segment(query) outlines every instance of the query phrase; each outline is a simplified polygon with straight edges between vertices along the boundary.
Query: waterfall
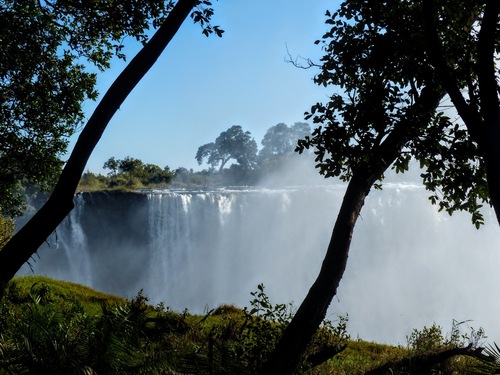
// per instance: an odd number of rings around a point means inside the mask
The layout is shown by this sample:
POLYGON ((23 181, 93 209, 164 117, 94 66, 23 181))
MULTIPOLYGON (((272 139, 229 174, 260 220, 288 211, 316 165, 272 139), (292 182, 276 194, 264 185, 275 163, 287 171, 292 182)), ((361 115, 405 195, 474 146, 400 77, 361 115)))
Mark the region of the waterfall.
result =
POLYGON ((86 285, 92 285, 92 268, 87 237, 88 233, 84 232, 81 223, 85 203, 82 195, 76 195, 74 201, 74 208, 37 253, 32 257, 28 263, 24 265, 18 274, 27 275, 34 273, 39 274, 46 274, 55 279, 62 279, 86 285))
MULTIPOLYGON (((39 251, 40 258, 31 264, 35 273, 83 283, 104 291, 132 298, 141 288, 153 303, 162 302, 180 312, 185 308, 196 314, 225 302, 245 306, 259 283, 263 283, 272 302, 300 304, 319 271, 344 192, 344 185, 334 185, 264 189, 226 189, 193 191, 185 190, 150 191, 135 194, 86 193, 78 195, 76 208, 57 230, 57 239, 47 241, 58 246, 46 246, 39 251)), ((472 320, 471 326, 484 327, 491 340, 500 340, 500 325, 496 323, 499 306, 500 231, 491 210, 485 210, 486 226, 477 231, 467 215, 458 213, 451 217, 429 204, 424 189, 413 184, 385 183, 383 191, 373 191, 368 198, 355 229, 346 271, 327 317, 333 321, 340 314, 349 314, 348 330, 354 338, 404 345, 412 329, 439 323, 445 332, 450 329, 452 320, 472 320)), ((24 267, 20 274, 31 273, 30 267, 24 267)))
MULTIPOLYGON (((249 301, 249 294, 261 282, 270 286, 269 291, 275 288, 287 294, 297 302, 304 296, 303 286, 300 294, 295 292, 298 287, 290 282, 292 275, 305 279, 301 283, 312 281, 326 244, 324 233, 331 229, 333 218, 326 220, 314 210, 323 200, 326 207, 332 203, 332 197, 341 195, 340 189, 311 188, 307 190, 290 188, 275 190, 226 190, 207 192, 155 192, 148 194, 150 213, 149 221, 151 262, 149 268, 150 272, 145 283, 154 299, 164 298, 166 303, 174 308, 194 307, 198 312, 206 306, 213 307, 223 302, 244 305, 249 301)), ((335 203, 330 210, 337 209, 335 203)))
POLYGON ((91 264, 86 236, 79 223, 79 219, 81 216, 84 203, 81 195, 75 196, 75 207, 70 213, 67 220, 63 223, 67 228, 61 228, 61 235, 58 242, 56 242, 57 248, 64 252, 64 257, 68 265, 69 274, 77 276, 74 281, 81 284, 90 285, 92 284, 91 264))

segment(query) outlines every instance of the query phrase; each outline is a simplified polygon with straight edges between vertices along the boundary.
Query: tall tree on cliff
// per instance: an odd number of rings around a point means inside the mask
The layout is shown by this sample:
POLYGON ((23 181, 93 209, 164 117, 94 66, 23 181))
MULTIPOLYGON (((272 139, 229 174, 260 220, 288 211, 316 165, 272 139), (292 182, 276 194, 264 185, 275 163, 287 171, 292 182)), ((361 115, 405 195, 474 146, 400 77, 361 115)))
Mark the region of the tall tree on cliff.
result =
MULTIPOLYGON (((209 23, 213 13, 210 0, 180 0, 166 2, 164 6, 153 12, 154 26, 160 26, 151 39, 145 43, 143 48, 131 61, 105 94, 83 129, 71 154, 62 171, 49 199, 25 226, 19 230, 0 251, 0 298, 2 297, 7 284, 23 264, 27 262, 49 235, 55 230, 57 226, 73 208, 73 196, 88 159, 110 120, 131 91, 153 65, 164 49, 169 43, 190 13, 195 23, 200 23, 206 36, 214 32, 220 37, 223 31, 209 23)), ((74 33, 81 36, 82 40, 76 40, 74 48, 87 48, 84 41, 96 37, 84 34, 92 32, 94 24, 101 22, 101 18, 108 19, 101 14, 101 9, 94 8, 97 3, 91 2, 82 7, 82 3, 55 2, 42 2, 54 7, 54 11, 64 10, 60 17, 71 24, 60 24, 44 10, 40 10, 46 22, 34 23, 38 27, 61 28, 70 38, 74 33), (84 22, 76 16, 83 8, 87 17, 84 22), (65 7, 59 8, 59 4, 68 5, 65 7), (80 30, 80 34, 76 33, 75 28, 80 30)), ((153 3, 149 1, 140 2, 134 1, 137 7, 132 9, 126 21, 140 17, 140 22, 133 27, 142 30, 148 26, 148 14, 142 13, 142 9, 150 9, 153 3)), ((78 109, 72 116, 81 116, 80 107, 75 103, 91 92, 93 80, 87 82, 88 92, 84 90, 80 95, 72 98, 72 110, 78 109)), ((121 26, 113 24, 114 17, 121 12, 126 5, 113 4, 108 7, 113 10, 110 14, 111 33, 121 26)), ((57 86, 49 90, 46 86, 53 107, 57 105, 58 100, 51 98, 59 93, 57 86)), ((41 46, 35 45, 42 49, 51 41, 40 39, 41 46)), ((33 98, 34 102, 43 103, 45 97, 33 98)), ((19 102, 23 103, 22 98, 15 97, 19 102)), ((50 85, 52 80, 48 79, 46 85, 50 85)), ((35 118, 33 128, 38 125, 35 118)), ((51 53, 60 52, 58 48, 51 53)), ((105 33, 103 44, 107 40, 105 33)), ((43 4, 32 1, 39 6, 43 4)), ((35 143, 33 150, 37 150, 35 143)), ((65 106, 64 102, 58 104, 65 106)), ((117 46, 119 52, 121 47, 117 46)))
POLYGON ((398 172, 407 171, 411 158, 420 161, 424 186, 430 191, 430 200, 450 214, 458 210, 468 211, 477 228, 484 222, 480 210, 483 203, 492 203, 499 218, 499 203, 495 197, 500 191, 497 179, 500 175, 498 166, 500 137, 498 74, 494 59, 499 50, 499 2, 495 0, 476 2, 461 0, 393 0, 381 2, 368 2, 364 0, 343 1, 337 13, 325 13, 331 30, 325 33, 321 42, 325 53, 315 82, 325 86, 334 86, 336 92, 327 104, 317 103, 305 117, 319 125, 311 135, 300 142, 298 150, 314 147, 319 172, 327 177, 337 177, 349 182, 319 275, 270 357, 261 370, 261 374, 291 374, 314 333, 323 319, 336 292, 346 267, 351 238, 365 199, 373 187, 379 187, 385 171, 391 167, 398 172), (466 126, 452 121, 438 107, 446 94, 450 96, 466 126))
POLYGON ((255 165, 257 157, 257 145, 255 141, 252 137, 250 131, 244 131, 240 125, 234 125, 225 131, 221 132, 214 142, 205 144, 199 147, 195 157, 200 166, 206 158, 208 164, 214 169, 218 164, 220 173, 226 164, 233 158, 239 165, 246 170, 250 169, 255 165))
POLYGON ((259 162, 271 161, 275 159, 284 158, 289 158, 296 155, 294 151, 296 147, 298 140, 310 135, 311 131, 309 124, 302 122, 297 122, 290 126, 283 123, 279 123, 269 128, 261 141, 263 147, 259 153, 259 162))

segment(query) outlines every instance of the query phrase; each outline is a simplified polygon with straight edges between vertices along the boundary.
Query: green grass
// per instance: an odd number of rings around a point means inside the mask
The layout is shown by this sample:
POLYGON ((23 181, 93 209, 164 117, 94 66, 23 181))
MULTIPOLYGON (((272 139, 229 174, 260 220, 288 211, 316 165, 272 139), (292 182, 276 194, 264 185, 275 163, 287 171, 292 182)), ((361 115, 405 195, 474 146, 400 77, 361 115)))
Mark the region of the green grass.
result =
POLYGON ((113 295, 100 292, 86 286, 80 284, 64 281, 52 279, 42 276, 24 276, 14 278, 9 285, 9 292, 16 302, 21 303, 27 303, 29 300, 29 293, 39 288, 47 288, 50 295, 50 300, 55 304, 62 304, 71 301, 77 301, 81 303, 86 313, 90 315, 100 314, 101 310, 101 305, 104 303, 111 305, 125 304, 127 299, 113 295))
POLYGON ((410 354, 409 350, 399 346, 392 346, 359 340, 357 341, 350 341, 346 349, 332 359, 328 361, 328 367, 332 374, 345 375, 352 375, 363 374, 367 371, 375 368, 389 362, 393 362, 401 359, 410 354))
MULTIPOLYGON (((262 362, 259 353, 267 353, 276 341, 275 333, 280 332, 279 324, 249 315, 249 312, 232 305, 222 305, 204 315, 192 315, 187 312, 174 312, 162 305, 152 306, 142 294, 131 300, 100 292, 79 284, 56 280, 41 276, 16 277, 9 285, 5 298, 0 304, 0 375, 13 372, 39 373, 73 371, 90 366, 99 373, 115 374, 182 373, 204 374, 208 373, 245 374, 262 362), (13 367, 12 363, 18 363, 19 368, 13 367)), ((387 363, 395 363, 415 353, 415 349, 356 340, 345 341, 345 335, 334 327, 327 334, 326 342, 347 342, 347 347, 340 353, 314 369, 301 372, 307 374, 354 375, 364 373, 387 363)), ((458 357, 433 373, 443 375, 464 374, 478 363, 468 358, 458 357)), ((437 331, 433 328, 419 331, 419 339, 434 339, 440 336, 425 334, 437 331)), ((323 341, 313 341, 317 347, 310 348, 313 352, 325 343, 323 334, 323 341)), ((263 287, 257 297, 267 301, 263 287)), ((410 374, 407 370, 400 372, 390 370, 392 374, 410 374)))

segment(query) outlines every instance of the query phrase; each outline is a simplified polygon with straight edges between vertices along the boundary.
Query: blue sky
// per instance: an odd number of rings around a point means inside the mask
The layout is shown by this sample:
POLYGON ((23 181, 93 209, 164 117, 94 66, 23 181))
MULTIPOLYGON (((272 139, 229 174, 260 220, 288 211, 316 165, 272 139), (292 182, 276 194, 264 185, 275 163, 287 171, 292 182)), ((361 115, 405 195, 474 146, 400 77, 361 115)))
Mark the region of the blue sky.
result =
MULTIPOLYGON (((339 1, 300 0, 221 0, 214 3, 215 13, 213 23, 226 30, 222 38, 203 36, 198 25, 188 19, 154 66, 129 96, 111 122, 88 162, 86 169, 98 173, 106 173, 101 169, 104 162, 112 156, 120 159, 129 156, 164 167, 168 165, 172 169, 183 167, 199 170, 206 166, 198 166, 195 156, 198 147, 214 140, 223 131, 234 125, 240 125, 251 133, 259 145, 267 129, 281 122, 289 125, 304 120, 303 115, 316 101, 325 101, 331 90, 316 86, 312 81, 316 69, 299 69, 286 62, 287 48, 293 57, 301 56, 318 60, 321 55, 321 48, 313 43, 328 29, 324 22, 326 9, 335 10, 339 1)), ((116 60, 111 69, 98 75, 98 90, 102 95, 126 64, 116 60)), ((131 41, 126 43, 126 51, 129 61, 140 47, 131 41)), ((87 118, 91 115, 96 103, 85 103, 87 118)), ((71 139, 70 152, 78 134, 71 139)))

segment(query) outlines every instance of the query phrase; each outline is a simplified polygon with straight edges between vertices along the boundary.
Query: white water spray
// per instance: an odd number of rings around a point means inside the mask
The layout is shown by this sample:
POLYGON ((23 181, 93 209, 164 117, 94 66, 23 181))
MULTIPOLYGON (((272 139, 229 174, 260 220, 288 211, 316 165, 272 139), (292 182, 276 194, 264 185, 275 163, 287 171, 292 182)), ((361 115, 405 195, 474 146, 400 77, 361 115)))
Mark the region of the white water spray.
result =
MULTIPOLYGON (((58 252, 50 248, 40 250, 41 259, 34 264, 35 272, 84 283, 101 290, 133 297, 141 287, 154 303, 162 301, 176 310, 187 308, 192 312, 201 313, 222 303, 247 304, 258 283, 264 283, 272 302, 300 304, 317 275, 328 244, 344 191, 341 184, 277 189, 225 189, 214 191, 151 191, 131 206, 123 197, 98 215, 89 210, 75 211, 58 229, 60 241, 58 252), (113 207, 120 208, 120 215, 107 219, 104 214, 112 215, 113 207), (106 232, 96 235, 95 227, 106 226, 106 232), (63 251, 67 261, 56 263, 63 251), (137 229, 139 236, 124 227, 137 229), (95 224, 90 231, 88 222, 95 224)), ((471 319, 474 327, 484 327, 491 340, 500 341, 500 325, 496 316, 500 306, 500 273, 500 231, 491 210, 485 211, 487 226, 477 231, 466 214, 456 214, 451 218, 428 203, 426 191, 416 185, 387 183, 382 191, 373 191, 368 198, 355 229, 346 272, 330 309, 328 318, 333 319, 339 314, 349 313, 348 329, 352 336, 380 342, 405 344, 405 338, 413 329, 437 323, 446 331, 454 318, 459 321, 471 319)), ((90 204, 79 202, 85 208, 90 204)))

